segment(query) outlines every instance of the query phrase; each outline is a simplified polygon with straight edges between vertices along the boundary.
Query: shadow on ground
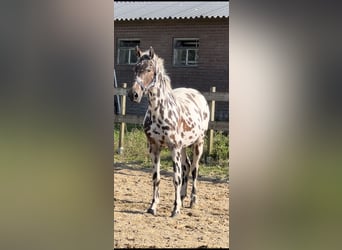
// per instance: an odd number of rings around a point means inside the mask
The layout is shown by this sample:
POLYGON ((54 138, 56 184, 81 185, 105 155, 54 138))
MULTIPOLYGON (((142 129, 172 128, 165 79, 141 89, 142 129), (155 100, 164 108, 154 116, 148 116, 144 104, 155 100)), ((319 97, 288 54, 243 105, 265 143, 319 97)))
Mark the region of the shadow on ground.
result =
MULTIPOLYGON (((119 174, 128 175, 125 173, 120 172, 120 170, 125 169, 147 173, 151 173, 152 175, 152 168, 143 168, 138 166, 141 165, 141 162, 136 162, 132 161, 134 162, 124 163, 115 163, 113 164, 114 168, 114 174, 119 174)), ((198 177, 198 181, 206 181, 214 183, 229 183, 229 180, 216 178, 200 175, 198 177)), ((163 176, 171 177, 173 176, 173 172, 165 170, 161 169, 163 170, 160 170, 160 174, 163 176)))

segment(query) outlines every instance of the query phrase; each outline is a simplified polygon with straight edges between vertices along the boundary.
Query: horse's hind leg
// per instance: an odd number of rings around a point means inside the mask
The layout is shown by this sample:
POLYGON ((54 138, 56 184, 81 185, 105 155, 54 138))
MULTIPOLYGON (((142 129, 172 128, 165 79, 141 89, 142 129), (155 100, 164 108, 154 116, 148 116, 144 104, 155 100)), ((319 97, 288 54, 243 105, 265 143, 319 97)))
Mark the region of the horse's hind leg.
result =
POLYGON ((156 215, 156 212, 157 206, 159 202, 159 193, 160 173, 160 148, 155 144, 150 144, 149 151, 150 149, 150 154, 153 166, 154 166, 153 171, 152 181, 153 183, 153 195, 151 204, 147 212, 156 215))
POLYGON ((182 169, 182 179, 181 196, 182 206, 184 206, 183 201, 184 199, 187 195, 187 190, 188 178, 190 170, 190 167, 191 163, 186 153, 186 148, 183 148, 181 152, 181 156, 182 160, 181 159, 182 169))
POLYGON ((191 167, 191 172, 193 180, 193 183, 191 195, 191 200, 190 207, 192 208, 197 202, 197 178, 198 174, 199 162, 203 152, 203 146, 204 142, 203 138, 199 138, 193 145, 193 161, 191 167))

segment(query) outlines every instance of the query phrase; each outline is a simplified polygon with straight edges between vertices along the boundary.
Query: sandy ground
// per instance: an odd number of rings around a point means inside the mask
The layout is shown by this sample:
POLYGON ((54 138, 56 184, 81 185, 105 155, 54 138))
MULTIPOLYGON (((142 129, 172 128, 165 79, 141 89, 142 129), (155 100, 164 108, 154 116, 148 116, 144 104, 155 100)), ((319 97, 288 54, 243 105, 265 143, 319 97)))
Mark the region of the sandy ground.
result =
POLYGON ((171 172, 161 171, 160 196, 160 202, 158 207, 156 216, 146 213, 152 198, 152 192, 151 169, 137 169, 121 164, 114 164, 114 248, 229 248, 229 185, 227 181, 221 181, 204 177, 200 177, 197 183, 197 190, 198 203, 196 207, 191 209, 189 208, 190 202, 189 198, 191 191, 192 182, 190 181, 188 187, 188 196, 184 201, 184 206, 181 210, 181 214, 174 218, 170 217, 174 200, 174 191, 171 172))

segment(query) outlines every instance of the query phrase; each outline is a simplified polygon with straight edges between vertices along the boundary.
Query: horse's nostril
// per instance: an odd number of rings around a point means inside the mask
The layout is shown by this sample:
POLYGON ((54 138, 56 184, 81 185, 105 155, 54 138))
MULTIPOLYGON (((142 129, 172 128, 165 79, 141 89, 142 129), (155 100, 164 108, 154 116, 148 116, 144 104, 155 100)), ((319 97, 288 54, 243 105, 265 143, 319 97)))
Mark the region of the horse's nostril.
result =
POLYGON ((135 91, 134 96, 134 98, 137 99, 138 97, 138 95, 135 91))

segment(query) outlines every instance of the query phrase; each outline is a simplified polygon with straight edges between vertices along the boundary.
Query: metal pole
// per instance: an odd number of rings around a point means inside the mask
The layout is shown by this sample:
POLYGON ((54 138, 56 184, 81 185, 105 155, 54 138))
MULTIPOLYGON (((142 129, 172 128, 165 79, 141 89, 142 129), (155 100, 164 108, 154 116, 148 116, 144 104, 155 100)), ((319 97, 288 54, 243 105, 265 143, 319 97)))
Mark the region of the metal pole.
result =
MULTIPOLYGON (((118 149, 118 153, 121 154, 122 154, 124 149, 123 144, 124 146, 124 140, 125 124, 123 121, 120 126, 119 144, 118 149)), ((121 102, 122 112, 121 114, 124 116, 126 111, 126 95, 123 95, 122 98, 121 102)), ((127 88, 127 83, 123 83, 123 88, 127 88)))
MULTIPOLYGON (((209 133, 208 151, 208 155, 211 155, 213 150, 213 146, 214 130, 210 128, 209 133)), ((210 104, 210 121, 214 121, 215 119, 215 100, 212 100, 210 104)), ((211 93, 215 93, 216 92, 216 88, 214 85, 210 90, 211 93)))

